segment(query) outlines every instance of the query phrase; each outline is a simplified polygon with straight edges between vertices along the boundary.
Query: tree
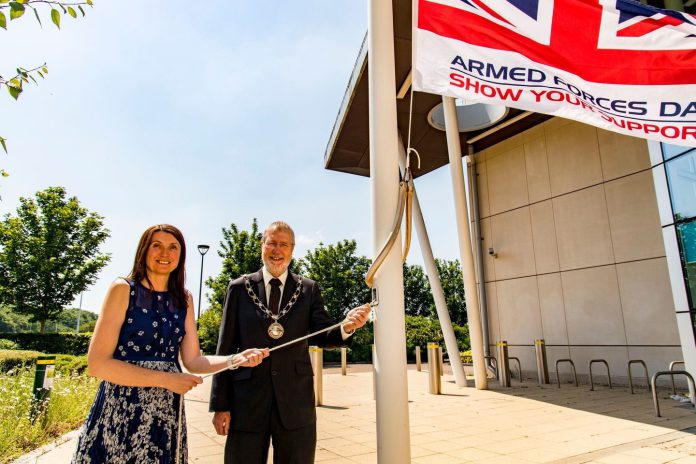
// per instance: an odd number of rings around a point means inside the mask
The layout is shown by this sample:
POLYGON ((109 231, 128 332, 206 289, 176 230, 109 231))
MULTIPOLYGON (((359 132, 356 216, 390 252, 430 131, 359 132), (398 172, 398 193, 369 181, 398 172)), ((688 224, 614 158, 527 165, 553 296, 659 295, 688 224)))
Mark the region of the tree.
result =
POLYGON ((76 197, 67 198, 64 187, 51 187, 36 193, 36 199, 22 197, 15 217, 8 213, 0 224, 0 303, 12 306, 17 312, 30 315, 30 322, 40 321, 40 331, 44 333, 46 321, 57 319, 65 306, 71 303, 76 296, 93 284, 99 271, 109 262, 110 254, 100 253, 99 247, 109 236, 109 230, 104 227, 103 218, 81 206, 76 197))
POLYGON ((370 301, 370 290, 366 285, 364 279, 370 264, 370 260, 363 256, 356 256, 355 252, 357 247, 355 240, 344 240, 334 245, 325 246, 322 242, 312 251, 308 251, 304 258, 298 260, 298 267, 300 274, 318 282, 322 292, 327 311, 337 321, 343 318, 343 311, 370 301))
POLYGON ((417 265, 408 265, 404 264, 403 268, 405 311, 407 315, 431 317, 435 312, 433 299, 430 285, 426 275, 421 266, 417 265))
POLYGON ((212 294, 207 295, 211 307, 200 316, 198 330, 201 347, 205 353, 211 353, 215 351, 222 314, 222 308, 228 285, 230 281, 243 275, 258 271, 262 267, 261 248, 262 234, 259 230, 256 217, 254 218, 251 227, 251 231, 241 230, 233 223, 227 228, 222 229, 223 238, 220 243, 220 249, 217 254, 223 259, 221 273, 216 277, 207 278, 206 285, 212 290, 212 294))
POLYGON ((436 265, 443 289, 447 306, 450 316, 452 322, 461 326, 466 326, 467 322, 466 302, 463 279, 460 265, 458 260, 449 261, 447 260, 436 259, 436 265))
POLYGON ((223 238, 220 243, 220 249, 217 254, 223 259, 221 273, 216 277, 207 279, 206 284, 213 292, 208 297, 211 304, 211 308, 221 312, 229 282, 245 274, 257 272, 262 266, 261 247, 262 234, 259 230, 256 217, 254 218, 251 227, 251 231, 241 230, 233 223, 227 228, 222 229, 223 238))
MULTIPOLYGON (((9 14, 10 21, 23 17, 27 9, 32 11, 40 26, 42 25, 38 7, 42 7, 50 9, 49 15, 54 25, 60 29, 61 19, 61 14, 77 18, 75 6, 84 18, 85 14, 84 6, 93 6, 92 0, 86 0, 82 2, 62 2, 50 0, 0 0, 0 27, 7 30, 7 17, 5 11, 9 14)), ((22 92, 24 83, 28 84, 30 80, 37 84, 36 76, 43 78, 49 72, 45 63, 30 69, 17 66, 15 75, 8 79, 0 75, 0 87, 6 87, 10 95, 17 100, 22 92)), ((7 154, 6 139, 0 136, 0 145, 7 154)), ((0 169, 0 175, 4 177, 8 175, 6 171, 0 169)))

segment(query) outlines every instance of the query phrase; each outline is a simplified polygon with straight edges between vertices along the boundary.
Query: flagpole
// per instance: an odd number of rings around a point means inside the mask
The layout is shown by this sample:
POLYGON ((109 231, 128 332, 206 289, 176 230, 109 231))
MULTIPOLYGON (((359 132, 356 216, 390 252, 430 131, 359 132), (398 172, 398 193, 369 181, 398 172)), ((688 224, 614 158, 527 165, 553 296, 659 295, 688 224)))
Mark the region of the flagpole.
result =
MULTIPOLYGON (((398 142, 392 1, 368 0, 368 40, 369 138, 373 239, 374 256, 377 256, 392 230, 398 201, 399 185, 398 142)), ((377 431, 377 462, 384 464, 410 463, 410 437, 408 407, 408 388, 406 370, 405 324, 403 285, 403 271, 399 247, 392 247, 375 276, 373 289, 376 293, 376 318, 374 325, 375 355, 373 361, 374 365, 377 431)))

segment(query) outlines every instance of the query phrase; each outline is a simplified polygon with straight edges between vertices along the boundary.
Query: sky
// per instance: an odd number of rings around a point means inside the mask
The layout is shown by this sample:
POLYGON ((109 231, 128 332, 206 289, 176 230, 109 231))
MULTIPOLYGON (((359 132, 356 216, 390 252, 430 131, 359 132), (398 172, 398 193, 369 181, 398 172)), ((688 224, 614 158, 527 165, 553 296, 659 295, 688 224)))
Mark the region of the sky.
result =
MULTIPOLYGON (((0 166, 11 174, 0 181, 0 214, 15 213, 20 197, 30 197, 50 186, 62 186, 88 209, 102 215, 111 235, 101 248, 113 256, 96 281, 82 296, 82 308, 98 313, 108 286, 117 277, 129 274, 138 238, 150 224, 169 223, 181 228, 187 242, 187 284, 197 303, 201 261, 195 245, 208 244, 212 248, 204 258, 203 280, 220 272, 222 259, 217 255, 223 229, 233 223, 247 231, 256 217, 261 228, 276 219, 291 223, 297 235, 296 258, 322 243, 331 244, 346 239, 356 239, 359 254, 372 257, 370 179, 323 169, 323 155, 367 26, 367 2, 350 0, 299 0, 294 2, 220 1, 196 2, 94 0, 94 8, 86 8, 86 18, 63 16, 60 32, 50 21, 48 9, 40 8, 42 28, 31 13, 8 23, 7 31, 0 30, 3 52, 0 75, 10 78, 18 66, 28 69, 46 63, 50 72, 37 86, 29 84, 16 103, 4 90, 0 97, 0 135, 7 139, 9 154, 0 154, 0 166)), ((447 259, 459 258, 449 169, 447 165, 415 181, 435 257, 447 259)), ((409 263, 423 264, 415 232, 409 263)))

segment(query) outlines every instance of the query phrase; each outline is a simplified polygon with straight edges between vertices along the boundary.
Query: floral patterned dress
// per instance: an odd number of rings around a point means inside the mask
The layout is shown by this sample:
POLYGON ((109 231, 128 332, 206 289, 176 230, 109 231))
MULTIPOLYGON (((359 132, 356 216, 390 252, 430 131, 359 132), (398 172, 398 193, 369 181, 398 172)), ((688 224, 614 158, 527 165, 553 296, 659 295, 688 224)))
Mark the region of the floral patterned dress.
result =
MULTIPOLYGON (((176 462, 180 395, 160 387, 127 387, 104 381, 100 384, 97 394, 79 438, 72 463, 146 464, 153 463, 164 464, 176 462)), ((129 282, 131 289, 130 301, 113 357, 155 371, 181 372, 178 362, 179 345, 183 338, 186 309, 176 308, 168 293, 150 291, 139 283, 129 282)), ((185 415, 181 420, 180 463, 187 463, 185 415)))

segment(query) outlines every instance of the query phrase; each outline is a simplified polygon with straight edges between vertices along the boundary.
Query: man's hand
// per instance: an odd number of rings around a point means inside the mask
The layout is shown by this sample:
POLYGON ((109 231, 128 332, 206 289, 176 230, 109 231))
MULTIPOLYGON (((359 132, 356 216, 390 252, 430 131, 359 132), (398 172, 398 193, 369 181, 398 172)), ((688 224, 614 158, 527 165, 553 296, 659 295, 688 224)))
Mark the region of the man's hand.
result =
POLYGON ((223 412, 215 412, 212 422, 216 431, 218 435, 226 436, 228 434, 231 417, 230 411, 225 411, 223 412))
POLYGON ((367 304, 351 309, 347 314, 343 322, 342 327, 346 332, 351 333, 356 329, 363 327, 368 320, 371 309, 370 304, 367 304))

